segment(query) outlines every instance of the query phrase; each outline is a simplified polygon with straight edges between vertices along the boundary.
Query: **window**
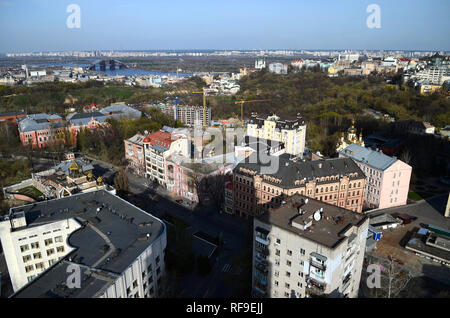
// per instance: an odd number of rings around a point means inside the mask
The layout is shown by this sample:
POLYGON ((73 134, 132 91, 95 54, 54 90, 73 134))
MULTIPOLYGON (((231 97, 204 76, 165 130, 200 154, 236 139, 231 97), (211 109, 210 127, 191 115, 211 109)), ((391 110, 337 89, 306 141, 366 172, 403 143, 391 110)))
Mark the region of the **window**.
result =
POLYGON ((133 283, 133 288, 135 288, 139 285, 138 284, 136 279, 133 283))
POLYGON ((276 244, 281 244, 281 240, 277 238, 276 240, 276 244))
POLYGON ((291 261, 287 260, 286 263, 287 266, 291 266, 291 261))
POLYGON ((58 243, 63 242, 63 237, 61 236, 57 236, 59 237, 55 237, 55 242, 58 243))
POLYGON ((278 249, 276 249, 275 254, 276 256, 280 256, 280 250, 278 249))
POLYGON ((47 255, 48 256, 52 255, 56 252, 55 251, 54 249, 49 249, 46 251, 47 255))
POLYGON ((21 252, 25 252, 25 251, 29 250, 29 245, 27 244, 25 245, 20 246, 21 252))
POLYGON ((64 246, 61 246, 57 247, 57 252, 61 253, 65 251, 64 246))
POLYGON ((298 282, 298 287, 302 288, 302 283, 298 282))
POLYGON ((275 277, 279 277, 279 271, 274 271, 274 275, 275 277))
POLYGON ((148 264, 147 271, 147 272, 151 272, 152 270, 152 264, 150 264, 149 266, 148 264))
POLYGON ((34 249, 39 248, 39 242, 33 242, 35 243, 31 243, 31 248, 34 249))
POLYGON ((156 264, 159 264, 160 258, 160 256, 158 255, 155 260, 156 264))
POLYGON ((285 283, 285 288, 289 288, 288 289, 290 288, 290 284, 289 283, 285 283))
POLYGON ((41 259, 42 257, 41 253, 39 251, 38 253, 34 253, 33 256, 34 259, 41 259))
POLYGON ((29 265, 25 267, 25 270, 27 273, 33 270, 34 268, 34 266, 33 265, 29 265))
POLYGON ((43 269, 44 267, 44 263, 42 262, 38 263, 35 264, 36 269, 43 269))
POLYGON ((49 238, 51 239, 47 239, 44 241, 45 245, 46 246, 47 246, 53 243, 53 239, 49 238))
POLYGON ((302 277, 303 277, 303 272, 299 272, 299 276, 302 277))
POLYGON ((285 297, 289 297, 289 293, 287 292, 285 292, 284 295, 285 297))
POLYGON ((287 255, 292 256, 292 251, 291 250, 287 250, 287 255))
POLYGON ((291 273, 290 275, 290 272, 286 272, 286 277, 290 277, 291 273))
POLYGON ((25 263, 31 260, 31 255, 25 255, 27 256, 23 256, 23 262, 25 263))
POLYGON ((274 283, 275 286, 279 286, 279 282, 275 280, 274 283))
POLYGON ((303 257, 305 254, 305 250, 304 249, 300 249, 300 253, 303 257))

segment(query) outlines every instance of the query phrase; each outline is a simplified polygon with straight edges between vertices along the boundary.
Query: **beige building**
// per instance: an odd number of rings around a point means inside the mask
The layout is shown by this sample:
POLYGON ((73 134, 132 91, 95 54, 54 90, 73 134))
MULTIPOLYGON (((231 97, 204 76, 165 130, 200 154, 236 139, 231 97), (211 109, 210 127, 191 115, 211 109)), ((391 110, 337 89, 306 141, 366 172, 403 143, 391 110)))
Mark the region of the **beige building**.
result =
POLYGON ((286 199, 279 208, 270 210, 254 220, 253 263, 252 277, 253 297, 278 298, 343 297, 355 298, 358 294, 369 223, 369 219, 364 215, 296 194, 286 199))
POLYGON ((247 135, 251 137, 281 142, 285 144, 286 153, 294 155, 303 155, 305 148, 306 125, 299 113, 296 119, 290 120, 287 119, 283 120, 274 114, 270 114, 267 118, 259 118, 256 113, 253 113, 247 125, 247 135))

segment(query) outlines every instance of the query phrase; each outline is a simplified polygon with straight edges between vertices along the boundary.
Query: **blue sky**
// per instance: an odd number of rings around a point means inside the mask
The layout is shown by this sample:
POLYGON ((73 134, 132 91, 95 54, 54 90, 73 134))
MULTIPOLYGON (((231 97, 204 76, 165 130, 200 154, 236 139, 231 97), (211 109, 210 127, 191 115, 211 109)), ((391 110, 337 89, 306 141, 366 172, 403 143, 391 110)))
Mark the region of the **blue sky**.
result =
POLYGON ((0 52, 46 51, 65 50, 99 50, 114 49, 118 50, 199 49, 394 49, 419 50, 450 50, 450 0, 444 0, 289 0, 156 0, 0 0, 0 52), (65 22, 70 14, 66 12, 67 5, 74 3, 81 7, 81 29, 68 29, 65 22), (366 19, 370 14, 366 12, 367 5, 377 3, 381 9, 381 29, 368 29, 366 19))

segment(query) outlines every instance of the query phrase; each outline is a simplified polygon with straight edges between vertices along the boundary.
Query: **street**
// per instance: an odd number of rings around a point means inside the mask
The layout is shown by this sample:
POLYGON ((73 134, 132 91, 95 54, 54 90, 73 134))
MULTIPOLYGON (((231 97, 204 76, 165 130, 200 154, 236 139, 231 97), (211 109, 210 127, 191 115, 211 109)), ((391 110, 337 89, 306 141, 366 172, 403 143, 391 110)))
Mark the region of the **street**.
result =
MULTIPOLYGON (((211 260, 212 266, 211 272, 203 277, 198 274, 196 270, 184 277, 179 297, 192 297, 196 298, 213 297, 232 297, 228 287, 223 279, 226 273, 235 269, 232 263, 234 258, 247 249, 251 247, 252 237, 250 221, 218 212, 214 206, 201 206, 192 211, 175 202, 166 190, 160 187, 154 189, 148 179, 127 173, 129 184, 129 190, 131 194, 127 200, 159 218, 163 217, 165 213, 182 220, 190 225, 189 234, 201 231, 213 237, 221 235, 224 246, 220 248, 216 258, 211 260), (161 197, 157 202, 151 200, 148 195, 156 193, 161 197)), ((113 185, 113 178, 118 169, 109 164, 96 160, 92 160, 95 176, 102 176, 105 182, 113 185)))

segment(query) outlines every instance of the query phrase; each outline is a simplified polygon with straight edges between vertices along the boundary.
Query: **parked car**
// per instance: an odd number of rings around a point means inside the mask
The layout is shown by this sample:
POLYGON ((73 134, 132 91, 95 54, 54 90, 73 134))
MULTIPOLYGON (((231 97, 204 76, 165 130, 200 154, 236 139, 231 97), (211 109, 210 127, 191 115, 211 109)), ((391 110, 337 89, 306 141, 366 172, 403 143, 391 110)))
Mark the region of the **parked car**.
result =
POLYGON ((393 217, 402 221, 404 225, 405 224, 408 224, 412 222, 417 219, 417 217, 409 215, 410 214, 402 213, 395 213, 391 215, 393 216, 393 217))

